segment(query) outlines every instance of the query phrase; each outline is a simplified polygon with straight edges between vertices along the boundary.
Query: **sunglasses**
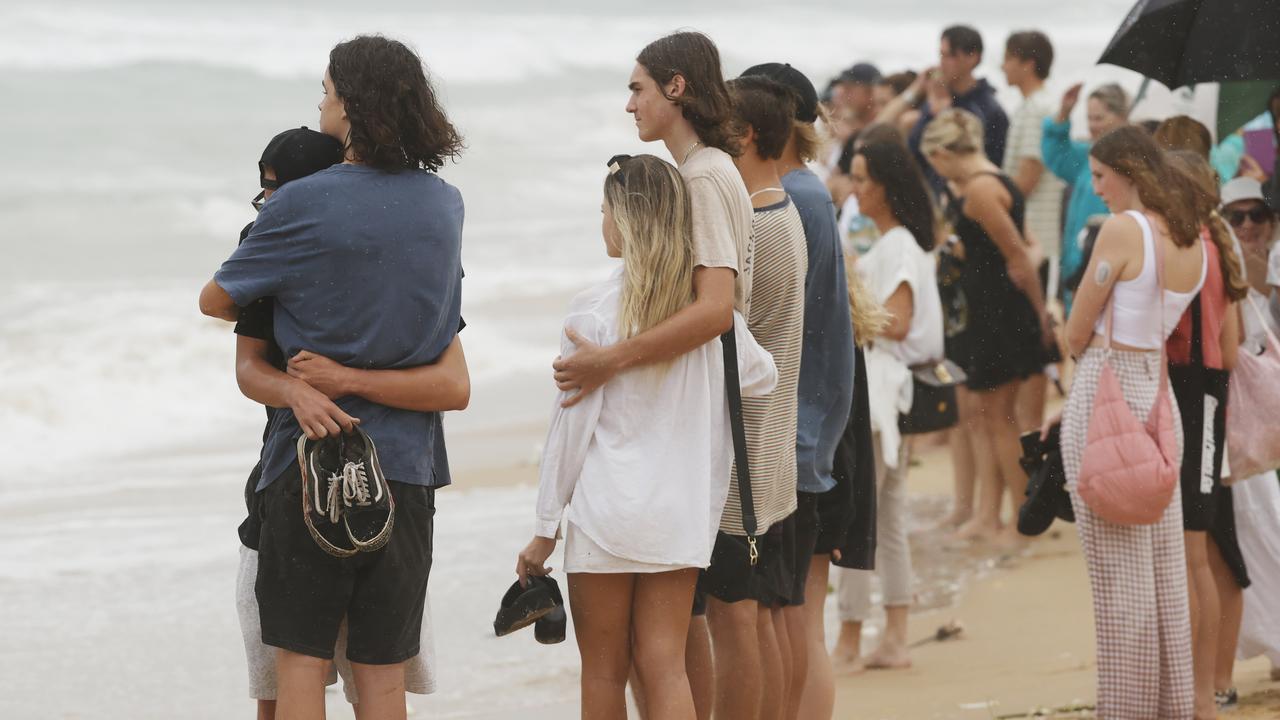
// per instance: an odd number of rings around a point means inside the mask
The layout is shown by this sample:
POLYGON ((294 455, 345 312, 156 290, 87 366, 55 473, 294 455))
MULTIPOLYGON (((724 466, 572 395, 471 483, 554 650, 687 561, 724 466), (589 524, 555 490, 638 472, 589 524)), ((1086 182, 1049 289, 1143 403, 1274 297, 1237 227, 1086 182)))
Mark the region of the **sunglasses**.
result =
POLYGON ((1264 206, 1257 206, 1249 210, 1237 210, 1226 212, 1226 218, 1231 226, 1238 227, 1243 224, 1246 218, 1256 225, 1268 222, 1273 218, 1273 214, 1271 210, 1264 206))
POLYGON ((279 188, 280 184, 278 180, 264 178, 260 176, 260 187, 264 190, 260 192, 250 201, 252 206, 255 210, 260 212, 265 202, 265 190, 275 190, 279 188))
POLYGON ((625 187, 625 177, 622 171, 622 164, 632 159, 632 156, 627 154, 619 154, 611 157, 607 163, 611 178, 616 178, 620 185, 625 187))

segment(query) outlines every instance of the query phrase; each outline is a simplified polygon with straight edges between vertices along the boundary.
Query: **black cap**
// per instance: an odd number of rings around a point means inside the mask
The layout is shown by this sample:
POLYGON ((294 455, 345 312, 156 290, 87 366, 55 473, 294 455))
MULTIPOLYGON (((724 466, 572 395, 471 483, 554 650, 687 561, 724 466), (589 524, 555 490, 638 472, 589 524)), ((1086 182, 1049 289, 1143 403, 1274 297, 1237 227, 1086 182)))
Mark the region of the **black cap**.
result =
POLYGON ((881 81, 882 75, 876 66, 869 63, 858 63, 840 73, 839 81, 865 85, 875 85, 881 81))
POLYGON ((812 123, 816 121, 818 110, 818 95, 813 85, 805 75, 788 64, 782 63, 766 63, 753 66, 743 72, 741 76, 762 76, 775 81, 790 89, 795 93, 797 101, 795 118, 801 122, 812 123))
POLYGON ((276 175, 276 187, 327 168, 342 161, 344 152, 341 143, 332 137, 304 127, 283 131, 271 139, 264 150, 259 163, 260 179, 263 183, 262 187, 269 187, 261 176, 266 167, 271 167, 276 175))

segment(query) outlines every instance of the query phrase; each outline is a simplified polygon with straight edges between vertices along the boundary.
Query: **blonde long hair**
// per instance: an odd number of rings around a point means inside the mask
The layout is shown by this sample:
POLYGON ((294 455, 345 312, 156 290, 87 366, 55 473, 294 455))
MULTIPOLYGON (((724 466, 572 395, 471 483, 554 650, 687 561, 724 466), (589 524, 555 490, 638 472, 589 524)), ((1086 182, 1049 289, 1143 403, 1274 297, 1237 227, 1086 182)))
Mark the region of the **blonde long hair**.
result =
POLYGON ((604 182, 604 196, 621 236, 621 249, 624 271, 619 333, 625 338, 640 334, 662 322, 693 301, 693 272, 692 215, 690 201, 682 178, 674 166, 652 155, 640 155, 620 160, 604 182))
POLYGON ((857 270, 852 256, 845 257, 848 294, 855 344, 861 347, 867 347, 876 337, 880 336, 891 320, 891 315, 874 297, 861 278, 857 270))

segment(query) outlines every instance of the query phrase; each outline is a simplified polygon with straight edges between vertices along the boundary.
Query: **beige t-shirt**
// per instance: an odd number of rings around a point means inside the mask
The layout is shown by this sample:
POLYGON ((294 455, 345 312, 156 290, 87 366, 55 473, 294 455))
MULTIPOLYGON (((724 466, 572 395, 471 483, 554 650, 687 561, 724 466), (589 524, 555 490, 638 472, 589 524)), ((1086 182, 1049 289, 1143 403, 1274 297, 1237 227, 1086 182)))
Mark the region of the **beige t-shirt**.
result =
POLYGON ((732 158, 720 149, 698 146, 678 169, 685 181, 692 207, 693 245, 696 266, 731 268, 737 274, 735 288, 735 308, 746 317, 750 306, 753 250, 752 237, 752 208, 750 199, 732 158))
MULTIPOLYGON (((1004 172, 1012 178, 1016 176, 1018 167, 1023 158, 1031 158, 1043 163, 1041 148, 1043 120, 1053 112, 1052 99, 1043 88, 1026 98, 1011 119, 1004 158, 1004 172)), ((1052 172, 1045 168, 1036 186, 1026 199, 1025 230, 1039 241, 1047 258, 1057 258, 1060 252, 1061 238, 1061 208, 1065 184, 1052 172)))

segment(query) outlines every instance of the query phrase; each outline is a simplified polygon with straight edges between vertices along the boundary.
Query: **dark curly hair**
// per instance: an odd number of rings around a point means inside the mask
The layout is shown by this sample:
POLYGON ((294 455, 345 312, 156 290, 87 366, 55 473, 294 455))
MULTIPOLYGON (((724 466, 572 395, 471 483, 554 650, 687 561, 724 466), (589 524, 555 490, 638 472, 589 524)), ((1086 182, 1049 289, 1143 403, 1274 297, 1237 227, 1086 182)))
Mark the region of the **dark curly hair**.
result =
POLYGON ((677 75, 683 77, 686 84, 684 92, 680 97, 666 97, 680 106, 683 115, 693 126, 701 143, 717 148, 735 157, 740 154, 740 145, 729 94, 724 81, 718 49, 706 35, 698 32, 685 31, 672 34, 651 42, 639 54, 636 59, 662 89, 677 75))
POLYGON ((351 127, 348 142, 354 158, 369 166, 390 172, 420 168, 436 172, 447 159, 457 159, 463 148, 462 139, 440 105, 419 57, 403 43, 376 35, 363 35, 338 44, 330 51, 328 71, 339 99, 343 102, 351 127))

